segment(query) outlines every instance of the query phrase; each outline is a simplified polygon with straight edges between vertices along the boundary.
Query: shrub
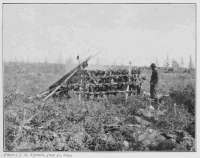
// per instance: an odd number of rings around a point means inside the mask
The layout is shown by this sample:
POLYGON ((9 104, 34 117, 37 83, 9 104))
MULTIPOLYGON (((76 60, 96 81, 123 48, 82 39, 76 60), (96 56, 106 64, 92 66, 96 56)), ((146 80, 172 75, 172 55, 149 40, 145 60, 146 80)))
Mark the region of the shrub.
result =
POLYGON ((187 86, 183 87, 179 87, 170 89, 170 96, 174 102, 175 103, 181 105, 183 105, 186 110, 193 115, 195 115, 195 89, 193 85, 189 84, 187 86))

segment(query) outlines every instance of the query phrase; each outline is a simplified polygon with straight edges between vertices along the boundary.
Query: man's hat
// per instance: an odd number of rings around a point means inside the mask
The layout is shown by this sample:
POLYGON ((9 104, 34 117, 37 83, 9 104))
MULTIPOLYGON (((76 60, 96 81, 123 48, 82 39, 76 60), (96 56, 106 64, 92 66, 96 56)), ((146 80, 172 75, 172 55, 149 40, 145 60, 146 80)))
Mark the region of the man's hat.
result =
POLYGON ((155 63, 152 63, 150 67, 153 68, 157 67, 156 66, 155 63))

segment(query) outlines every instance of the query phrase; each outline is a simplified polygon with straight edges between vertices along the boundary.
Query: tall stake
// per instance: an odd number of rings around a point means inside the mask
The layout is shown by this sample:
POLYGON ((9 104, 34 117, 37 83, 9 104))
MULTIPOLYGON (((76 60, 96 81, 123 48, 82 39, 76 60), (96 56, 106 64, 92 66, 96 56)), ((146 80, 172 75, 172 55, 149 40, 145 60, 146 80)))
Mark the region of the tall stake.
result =
POLYGON ((126 103, 128 99, 130 86, 129 86, 131 79, 131 60, 129 63, 129 69, 128 82, 129 82, 127 86, 126 95, 126 103))
POLYGON ((81 84, 80 82, 79 92, 80 91, 79 95, 79 99, 80 103, 82 100, 83 86, 83 79, 82 70, 81 72, 81 82, 80 80, 81 84))

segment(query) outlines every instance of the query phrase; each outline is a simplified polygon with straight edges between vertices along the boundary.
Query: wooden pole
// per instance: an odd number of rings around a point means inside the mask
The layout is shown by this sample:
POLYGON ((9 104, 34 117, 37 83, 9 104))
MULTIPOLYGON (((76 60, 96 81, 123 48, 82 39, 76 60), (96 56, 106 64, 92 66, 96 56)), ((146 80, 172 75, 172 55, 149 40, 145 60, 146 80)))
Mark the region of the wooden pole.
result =
MULTIPOLYGON (((129 73, 128 78, 130 84, 131 78, 131 60, 129 63, 129 73)), ((130 85, 128 83, 126 93, 126 102, 127 102, 129 94, 130 85)))
POLYGON ((79 99, 80 103, 82 99, 83 87, 83 81, 82 77, 83 78, 81 73, 81 81, 79 89, 80 93, 79 94, 79 99))
MULTIPOLYGON (((50 97, 60 88, 61 88, 62 84, 59 85, 47 96, 42 100, 45 101, 50 97)), ((76 70, 69 75, 64 82, 66 83, 78 70, 77 68, 76 70)))
POLYGON ((177 106, 175 102, 174 105, 174 114, 177 115, 177 109, 176 111, 177 106))

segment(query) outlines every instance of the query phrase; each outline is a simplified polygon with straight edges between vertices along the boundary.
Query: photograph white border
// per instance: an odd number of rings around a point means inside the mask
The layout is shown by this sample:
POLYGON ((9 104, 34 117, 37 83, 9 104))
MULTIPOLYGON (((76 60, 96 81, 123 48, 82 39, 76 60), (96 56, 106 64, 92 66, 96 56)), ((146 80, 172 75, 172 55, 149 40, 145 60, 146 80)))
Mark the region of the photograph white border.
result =
MULTIPOLYGON (((200 90, 199 84, 200 74, 199 66, 200 58, 198 54, 200 37, 199 38, 200 30, 200 11, 199 13, 200 5, 200 0, 1 0, 0 2, 1 8, 0 15, 1 25, 1 29, 2 27, 2 19, 3 3, 141 3, 196 3, 196 59, 196 92, 195 96, 196 102, 196 122, 195 120, 196 126, 196 152, 133 152, 78 152, 49 152, 53 155, 54 153, 55 157, 110 157, 112 157, 111 156, 116 158, 119 157, 142 157, 142 158, 146 157, 150 158, 151 157, 155 158, 158 157, 180 157, 180 158, 187 157, 195 158, 200 157, 200 146, 199 142, 200 138, 200 129, 199 131, 200 123, 200 110, 199 106, 200 102, 200 98, 199 94, 200 90)), ((0 146, 0 156, 5 157, 43 157, 42 153, 46 158, 48 154, 48 152, 36 152, 32 153, 24 152, 3 152, 3 76, 2 78, 3 72, 3 62, 2 55, 3 51, 2 46, 3 38, 2 40, 2 28, 1 30, 0 36, 1 34, 0 43, 1 51, 0 55, 0 59, 2 62, 2 64, 0 64, 0 88, 1 86, 0 93, 0 99, 1 103, 0 110, 0 146)))

